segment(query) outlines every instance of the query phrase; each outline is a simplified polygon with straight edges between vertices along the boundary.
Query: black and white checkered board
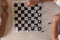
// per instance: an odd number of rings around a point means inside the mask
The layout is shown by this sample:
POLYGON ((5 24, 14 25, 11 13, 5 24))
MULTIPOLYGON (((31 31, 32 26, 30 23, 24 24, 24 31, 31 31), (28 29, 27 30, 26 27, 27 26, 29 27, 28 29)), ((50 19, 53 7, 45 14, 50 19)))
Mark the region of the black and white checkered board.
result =
POLYGON ((33 6, 29 7, 25 7, 25 4, 23 3, 14 3, 14 24, 17 31, 41 31, 42 27, 42 19, 41 21, 42 13, 39 11, 42 10, 42 6, 39 5, 41 4, 37 4, 33 6))

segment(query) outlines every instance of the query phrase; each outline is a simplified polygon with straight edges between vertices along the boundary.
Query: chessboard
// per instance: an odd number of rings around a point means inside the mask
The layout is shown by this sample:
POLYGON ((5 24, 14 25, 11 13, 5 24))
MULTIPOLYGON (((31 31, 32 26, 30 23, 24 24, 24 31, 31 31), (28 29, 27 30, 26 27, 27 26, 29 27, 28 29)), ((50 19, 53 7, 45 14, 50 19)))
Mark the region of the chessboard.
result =
POLYGON ((27 7, 26 8, 25 3, 20 3, 14 2, 13 6, 14 4, 13 8, 14 7, 13 11, 14 9, 14 26, 17 31, 41 31, 42 29, 42 13, 41 12, 42 8, 41 4, 37 4, 33 6, 27 7))

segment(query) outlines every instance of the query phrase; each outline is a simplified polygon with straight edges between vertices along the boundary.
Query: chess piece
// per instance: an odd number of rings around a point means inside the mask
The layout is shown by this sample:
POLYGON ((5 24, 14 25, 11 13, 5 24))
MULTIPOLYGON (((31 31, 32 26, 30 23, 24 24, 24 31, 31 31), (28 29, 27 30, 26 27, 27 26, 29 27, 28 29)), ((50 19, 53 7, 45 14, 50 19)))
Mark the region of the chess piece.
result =
POLYGON ((2 22, 1 20, 0 31, 0 38, 3 37, 5 30, 7 19, 7 14, 8 16, 7 11, 7 7, 8 9, 7 5, 7 1, 5 0, 1 0, 1 6, 2 10, 1 17, 2 22))

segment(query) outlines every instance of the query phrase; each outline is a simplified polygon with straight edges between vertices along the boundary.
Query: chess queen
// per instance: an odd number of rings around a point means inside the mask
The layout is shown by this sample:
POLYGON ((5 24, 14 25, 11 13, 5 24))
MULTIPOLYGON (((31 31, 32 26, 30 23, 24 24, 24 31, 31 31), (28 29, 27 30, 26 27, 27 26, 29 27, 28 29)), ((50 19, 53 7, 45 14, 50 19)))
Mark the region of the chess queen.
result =
MULTIPOLYGON (((52 40, 60 40, 60 13, 56 15, 53 17, 53 22, 52 25, 53 23, 52 30, 52 40)), ((26 3, 27 6, 35 5, 35 4, 43 2, 53 2, 58 6, 60 7, 60 0, 28 0, 26 3)))

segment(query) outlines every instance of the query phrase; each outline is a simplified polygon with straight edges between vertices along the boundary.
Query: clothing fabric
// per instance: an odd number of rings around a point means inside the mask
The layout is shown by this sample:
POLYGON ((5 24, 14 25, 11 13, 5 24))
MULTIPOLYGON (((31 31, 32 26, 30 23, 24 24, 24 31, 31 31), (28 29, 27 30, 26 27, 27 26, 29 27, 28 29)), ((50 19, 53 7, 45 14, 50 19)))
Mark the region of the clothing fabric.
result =
POLYGON ((60 6, 60 0, 57 0, 56 4, 59 6, 60 6))
POLYGON ((58 24, 58 34, 60 34, 60 21, 58 24))
POLYGON ((60 33, 58 36, 58 40, 60 40, 60 33))

